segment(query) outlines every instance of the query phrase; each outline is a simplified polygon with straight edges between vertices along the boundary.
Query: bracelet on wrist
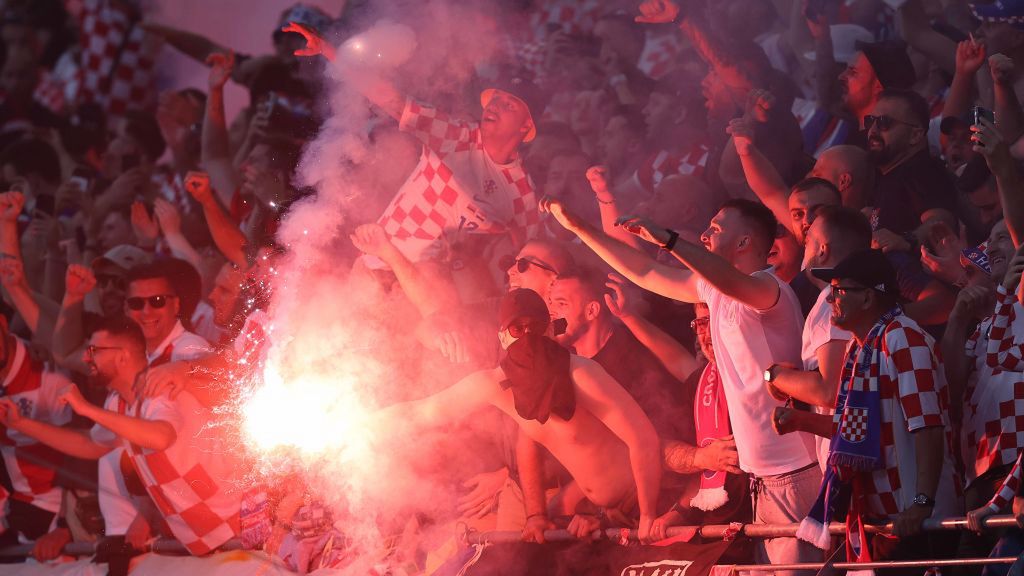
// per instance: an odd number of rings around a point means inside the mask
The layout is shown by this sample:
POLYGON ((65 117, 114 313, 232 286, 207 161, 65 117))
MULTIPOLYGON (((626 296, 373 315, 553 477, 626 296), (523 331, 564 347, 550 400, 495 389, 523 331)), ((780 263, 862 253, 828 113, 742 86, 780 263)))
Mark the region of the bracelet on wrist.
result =
POLYGON ((665 243, 661 245, 662 249, 670 253, 674 248, 679 238, 679 234, 675 230, 667 229, 668 234, 669 232, 669 237, 665 243))
POLYGON ((602 199, 599 195, 595 195, 595 197, 600 204, 609 205, 615 204, 615 202, 614 198, 607 200, 602 199))

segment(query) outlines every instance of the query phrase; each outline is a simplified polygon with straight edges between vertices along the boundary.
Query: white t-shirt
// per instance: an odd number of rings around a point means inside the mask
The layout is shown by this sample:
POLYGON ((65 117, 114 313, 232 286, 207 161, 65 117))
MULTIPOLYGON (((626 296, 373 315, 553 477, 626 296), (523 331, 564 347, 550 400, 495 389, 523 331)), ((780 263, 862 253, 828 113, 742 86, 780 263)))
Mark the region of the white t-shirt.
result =
MULTIPOLYGON (((831 307, 827 300, 828 296, 831 292, 831 286, 826 286, 821 292, 805 321, 802 336, 802 350, 801 354, 804 370, 818 370, 817 350, 822 346, 833 340, 839 340, 847 342, 854 337, 851 332, 836 327, 831 321, 831 307)), ((816 435, 814 439, 818 461, 822 471, 826 469, 830 440, 816 435)), ((818 414, 833 414, 833 409, 815 406, 814 411, 818 414)))
POLYGON ((783 405, 768 394, 763 378, 764 369, 775 363, 797 364, 800 359, 800 337, 803 320, 797 298, 789 286, 777 278, 770 268, 754 274, 770 276, 780 287, 779 299, 771 308, 759 311, 727 296, 701 278, 697 285, 699 297, 709 305, 711 334, 718 366, 727 400, 732 429, 735 437, 741 469, 758 477, 778 475, 798 469, 814 462, 812 440, 806 433, 796 433, 780 436, 773 431, 771 420, 773 408, 783 405))

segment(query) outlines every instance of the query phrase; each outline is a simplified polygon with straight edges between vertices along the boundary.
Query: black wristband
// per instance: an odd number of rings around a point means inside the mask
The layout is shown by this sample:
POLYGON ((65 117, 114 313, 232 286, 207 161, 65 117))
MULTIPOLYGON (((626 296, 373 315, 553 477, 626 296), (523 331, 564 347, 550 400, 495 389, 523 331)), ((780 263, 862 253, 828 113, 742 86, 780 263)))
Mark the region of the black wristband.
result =
POLYGON ((679 236, 678 232, 671 229, 666 229, 669 234, 669 239, 665 243, 661 245, 661 248, 669 252, 671 252, 675 246, 678 240, 679 236))

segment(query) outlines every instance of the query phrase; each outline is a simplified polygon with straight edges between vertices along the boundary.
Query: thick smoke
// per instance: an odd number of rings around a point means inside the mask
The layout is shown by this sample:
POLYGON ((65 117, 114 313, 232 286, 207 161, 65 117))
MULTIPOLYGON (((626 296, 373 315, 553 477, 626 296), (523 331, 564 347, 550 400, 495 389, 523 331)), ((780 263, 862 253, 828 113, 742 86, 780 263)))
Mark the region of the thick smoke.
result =
MULTIPOLYGON (((419 318, 397 289, 383 291, 367 272, 350 271, 356 254, 347 236, 355 225, 375 220, 414 165, 419 147, 397 133, 390 118, 374 115, 369 102, 351 87, 379 74, 391 80, 405 93, 474 117, 476 87, 471 85, 477 67, 498 52, 498 35, 493 33, 494 9, 474 3, 469 7, 396 3, 365 18, 361 29, 338 48, 338 61, 324 69, 329 90, 329 119, 304 152, 296 184, 315 189, 316 194, 294 205, 283 222, 277 240, 288 247, 288 256, 277 265, 274 297, 270 312, 274 322, 265 381, 246 401, 250 442, 259 446, 263 471, 276 479, 299 472, 311 492, 333 508, 337 522, 360 555, 352 573, 381 560, 374 552, 383 548, 382 541, 405 527, 388 519, 413 517, 417 511, 439 518, 451 518, 457 482, 483 470, 470 450, 461 450, 465 466, 451 455, 461 452, 445 445, 450 436, 438 432, 403 430, 371 416, 378 407, 423 396, 453 382, 457 375, 446 362, 424 353, 413 336, 419 318)), ((438 537, 452 535, 449 526, 438 537)))

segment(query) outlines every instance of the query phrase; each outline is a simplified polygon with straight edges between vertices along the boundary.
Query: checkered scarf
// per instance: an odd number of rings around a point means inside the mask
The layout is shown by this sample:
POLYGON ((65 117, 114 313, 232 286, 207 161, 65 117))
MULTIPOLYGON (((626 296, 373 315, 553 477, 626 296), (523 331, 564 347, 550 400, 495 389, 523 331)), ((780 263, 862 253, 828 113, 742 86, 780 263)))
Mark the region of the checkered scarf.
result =
POLYGON ((871 329, 860 348, 853 344, 848 351, 841 384, 837 395, 833 434, 829 449, 828 462, 817 499, 798 529, 797 537, 826 550, 831 542, 828 527, 830 521, 842 519, 847 513, 852 494, 852 479, 856 473, 875 469, 881 466, 881 420, 878 375, 879 358, 885 327, 903 312, 897 305, 884 314, 871 329))

